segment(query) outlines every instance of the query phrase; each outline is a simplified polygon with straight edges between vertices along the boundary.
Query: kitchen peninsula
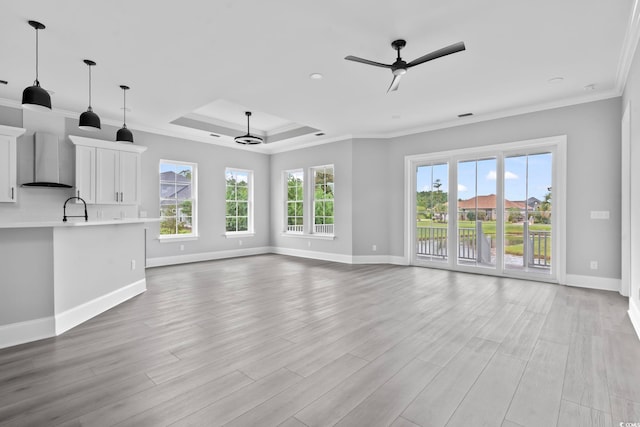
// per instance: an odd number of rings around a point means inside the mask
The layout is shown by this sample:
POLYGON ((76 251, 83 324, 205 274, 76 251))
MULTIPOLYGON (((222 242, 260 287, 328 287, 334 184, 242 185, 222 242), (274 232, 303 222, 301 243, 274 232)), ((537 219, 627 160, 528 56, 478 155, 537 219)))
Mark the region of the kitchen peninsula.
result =
POLYGON ((156 220, 144 218, 129 218, 86 222, 82 219, 75 218, 67 222, 55 221, 12 223, 0 224, 0 268, 2 272, 2 281, 0 285, 0 348, 58 335, 99 314, 139 294, 146 290, 145 266, 145 223, 156 220))

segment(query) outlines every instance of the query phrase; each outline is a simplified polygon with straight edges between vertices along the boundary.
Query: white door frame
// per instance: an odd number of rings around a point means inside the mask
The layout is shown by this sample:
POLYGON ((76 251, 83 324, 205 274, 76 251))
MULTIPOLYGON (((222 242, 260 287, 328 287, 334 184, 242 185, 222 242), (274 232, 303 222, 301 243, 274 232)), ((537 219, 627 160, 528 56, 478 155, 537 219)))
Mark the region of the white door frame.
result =
MULTIPOLYGON (((405 156, 405 241, 405 258, 409 264, 416 265, 417 259, 415 245, 416 203, 415 199, 416 183, 416 168, 421 165, 447 162, 449 166, 449 215, 448 236, 455 234, 456 220, 457 178, 453 164, 460 160, 474 157, 491 156, 497 158, 497 173, 499 177, 504 177, 503 162, 505 154, 534 152, 541 149, 553 152, 553 213, 552 217, 553 241, 552 253, 553 253, 552 275, 519 274, 515 271, 505 271, 501 262, 495 269, 460 266, 456 264, 454 255, 455 244, 449 239, 448 262, 420 262, 419 265, 436 268, 444 268, 457 271, 462 271, 507 277, 514 277, 565 284, 566 280, 566 148, 567 139, 565 134, 546 138, 511 142, 507 143, 405 156)), ((497 230, 498 250, 502 248, 502 231, 497 230)), ((499 194, 503 194, 503 180, 499 180, 496 190, 499 194)), ((503 220, 504 213, 499 209, 499 215, 503 220)), ((499 201, 498 208, 504 203, 499 201)))

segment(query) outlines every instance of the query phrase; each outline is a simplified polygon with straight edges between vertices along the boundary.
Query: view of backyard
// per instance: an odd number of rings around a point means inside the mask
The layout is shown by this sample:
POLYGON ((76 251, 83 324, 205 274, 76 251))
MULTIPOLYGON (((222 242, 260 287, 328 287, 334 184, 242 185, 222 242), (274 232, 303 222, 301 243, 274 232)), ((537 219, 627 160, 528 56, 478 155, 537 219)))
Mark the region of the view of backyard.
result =
POLYGON ((416 167, 416 254, 419 260, 444 261, 453 256, 458 264, 491 267, 496 267, 497 247, 501 246, 505 269, 530 269, 549 271, 552 263, 552 196, 551 153, 536 153, 528 155, 505 156, 502 160, 504 172, 501 194, 498 196, 497 173, 498 159, 494 157, 432 164, 416 167), (450 167, 454 168, 457 188, 452 192, 449 187, 450 167), (452 213, 449 205, 451 195, 456 202, 455 218, 451 218, 452 213), (449 236, 449 222, 455 221, 455 236, 449 236), (503 245, 497 245, 497 236, 503 236, 503 245), (498 206, 505 209, 502 215, 498 215, 498 206), (448 253, 452 248, 456 248, 456 254, 448 253))

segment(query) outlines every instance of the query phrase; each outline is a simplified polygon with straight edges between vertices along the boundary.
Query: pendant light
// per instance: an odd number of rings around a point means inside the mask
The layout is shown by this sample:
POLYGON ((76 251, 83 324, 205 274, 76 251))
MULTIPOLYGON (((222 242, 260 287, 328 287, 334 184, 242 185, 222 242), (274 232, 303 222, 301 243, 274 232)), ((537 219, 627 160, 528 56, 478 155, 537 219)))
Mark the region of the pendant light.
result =
POLYGON ((235 142, 246 145, 253 145, 262 143, 263 139, 257 136, 251 135, 249 131, 249 119, 252 113, 248 111, 244 113, 247 117, 247 134, 242 136, 235 137, 235 142))
POLYGON ((41 87, 38 78, 38 31, 47 28, 42 23, 31 20, 27 22, 36 30, 36 78, 33 85, 25 88, 23 92, 22 103, 23 108, 24 108, 36 111, 51 111, 51 98, 48 92, 41 87))
POLYGON ((130 89, 127 85, 121 85, 120 87, 123 91, 124 106, 123 111, 123 127, 117 131, 116 141, 123 142, 129 142, 134 143, 132 132, 127 128, 126 123, 126 91, 130 89))
POLYGON ((88 66, 89 70, 89 105, 87 111, 83 112, 80 116, 79 121, 79 128, 83 130, 96 131, 101 129, 101 124, 99 116, 93 112, 91 105, 91 67, 97 65, 94 61, 86 59, 83 62, 88 66))

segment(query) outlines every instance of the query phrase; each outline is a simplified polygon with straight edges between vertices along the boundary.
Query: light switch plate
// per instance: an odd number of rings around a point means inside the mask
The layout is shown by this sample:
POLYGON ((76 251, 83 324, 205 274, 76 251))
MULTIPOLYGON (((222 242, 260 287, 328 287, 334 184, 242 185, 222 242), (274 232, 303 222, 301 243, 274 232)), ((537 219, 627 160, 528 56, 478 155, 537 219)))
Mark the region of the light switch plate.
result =
POLYGON ((608 211, 591 211, 590 214, 590 218, 593 219, 599 219, 608 220, 610 217, 610 212, 608 211))

